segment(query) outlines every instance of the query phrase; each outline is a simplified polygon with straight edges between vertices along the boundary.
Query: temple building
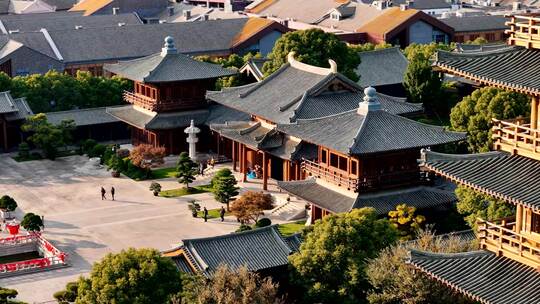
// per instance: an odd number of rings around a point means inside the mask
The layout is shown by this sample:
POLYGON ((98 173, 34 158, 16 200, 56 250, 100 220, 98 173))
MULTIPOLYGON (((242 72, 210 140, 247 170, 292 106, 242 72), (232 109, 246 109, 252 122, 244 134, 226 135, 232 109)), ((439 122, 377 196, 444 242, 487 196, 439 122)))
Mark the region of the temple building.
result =
POLYGON ((540 303, 540 272, 540 197, 537 192, 540 185, 539 116, 540 81, 537 75, 540 55, 540 35, 537 29, 540 18, 531 16, 511 16, 508 44, 512 47, 504 49, 474 54, 457 54, 439 51, 434 65, 439 71, 469 79, 481 84, 527 94, 531 97, 531 114, 529 118, 504 121, 493 119, 494 152, 465 155, 453 155, 424 151, 421 157, 421 165, 424 170, 432 172, 470 188, 514 205, 516 209, 514 217, 494 220, 478 219, 477 237, 482 250, 468 253, 450 254, 438 254, 415 251, 411 252, 409 263, 453 289, 481 303, 497 304, 516 303, 540 303))
POLYGON ((287 273, 288 256, 299 249, 301 241, 299 234, 286 237, 282 236, 276 225, 270 226, 248 231, 206 238, 182 240, 181 245, 170 250, 163 252, 163 256, 170 257, 176 265, 179 271, 191 274, 200 274, 211 278, 220 265, 226 265, 235 271, 244 265, 250 271, 259 273, 264 276, 279 276, 287 273))
POLYGON ((208 99, 229 108, 249 114, 251 121, 228 121, 222 124, 211 124, 210 128, 217 133, 222 152, 233 160, 233 169, 242 172, 246 182, 248 174, 262 179, 263 189, 267 189, 268 178, 276 179, 281 189, 311 203, 311 222, 329 213, 346 212, 354 208, 376 206, 381 215, 395 208, 396 204, 405 202, 420 208, 436 208, 450 205, 455 202, 455 196, 450 192, 426 184, 417 165, 420 149, 459 141, 465 138, 465 133, 447 131, 440 127, 423 124, 405 117, 423 111, 421 106, 409 103, 402 99, 380 94, 372 87, 364 88, 337 72, 336 62, 329 61, 330 68, 315 67, 296 61, 292 52, 288 57, 288 62, 277 71, 259 82, 207 94, 208 99))
POLYGON ((20 126, 28 116, 33 115, 33 113, 27 102, 24 98, 20 98, 14 99, 11 95, 9 91, 4 92, 0 92, 0 150, 7 151, 21 142, 23 136, 20 130, 20 126))
POLYGON ((124 92, 124 99, 132 105, 108 108, 107 112, 118 119, 131 125, 132 144, 146 144, 165 147, 167 152, 176 154, 187 150, 187 144, 183 128, 189 126, 192 119, 199 125, 205 123, 210 114, 209 108, 205 98, 206 91, 214 87, 216 78, 234 75, 236 72, 217 65, 198 61, 178 52, 176 48, 172 37, 167 37, 162 52, 138 59, 105 65, 105 69, 112 73, 131 80, 135 83, 133 92, 124 92))

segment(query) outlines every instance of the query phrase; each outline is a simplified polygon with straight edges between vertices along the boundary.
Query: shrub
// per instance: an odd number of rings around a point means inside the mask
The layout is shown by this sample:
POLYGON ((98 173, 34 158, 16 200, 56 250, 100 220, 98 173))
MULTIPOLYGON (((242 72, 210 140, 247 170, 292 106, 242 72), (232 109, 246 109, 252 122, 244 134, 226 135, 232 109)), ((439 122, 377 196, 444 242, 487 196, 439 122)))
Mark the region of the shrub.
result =
POLYGON ((269 226, 272 224, 270 219, 268 218, 261 218, 256 222, 255 227, 259 228, 269 226))
POLYGON ((104 145, 100 144, 96 144, 91 150, 88 154, 88 157, 98 157, 102 158, 104 154, 107 147, 104 145))
POLYGON ((5 195, 0 198, 0 210, 10 212, 14 211, 17 207, 17 204, 15 200, 11 197, 7 195, 5 195))
POLYGON ((260 216, 264 214, 264 210, 268 210, 273 208, 274 204, 274 199, 272 195, 261 192, 257 192, 249 191, 244 194, 239 198, 234 201, 231 207, 232 212, 242 223, 257 222, 260 216))
POLYGON ((149 188, 149 190, 155 193, 159 193, 160 192, 162 188, 160 184, 156 182, 152 182, 149 188))
POLYGON ((95 145, 96 147, 97 143, 98 142, 93 139, 88 139, 84 141, 83 141, 81 145, 81 149, 84 154, 87 154, 91 152, 95 145))
POLYGON ((40 231, 43 226, 43 222, 40 216, 33 213, 27 213, 23 218, 22 222, 21 220, 21 225, 25 230, 30 231, 40 231))
POLYGON ((252 229, 249 225, 243 224, 242 223, 236 231, 237 232, 242 232, 252 230, 252 229))
POLYGON ((19 158, 24 159, 28 159, 30 156, 30 148, 27 142, 21 142, 18 147, 18 154, 19 158))
POLYGON ((148 168, 153 167, 157 165, 163 164, 165 155, 165 147, 155 147, 151 145, 146 144, 142 144, 135 147, 129 154, 129 158, 134 165, 138 167, 144 168, 148 168))

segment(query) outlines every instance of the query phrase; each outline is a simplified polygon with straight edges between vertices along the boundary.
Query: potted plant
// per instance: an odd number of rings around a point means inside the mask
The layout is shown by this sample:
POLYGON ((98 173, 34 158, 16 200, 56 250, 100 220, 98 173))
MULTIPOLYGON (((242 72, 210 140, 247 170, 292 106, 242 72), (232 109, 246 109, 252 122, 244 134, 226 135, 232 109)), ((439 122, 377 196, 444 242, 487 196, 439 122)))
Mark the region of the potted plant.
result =
POLYGON ((198 203, 194 200, 190 200, 188 204, 188 208, 192 213, 192 215, 195 219, 198 215, 198 213, 201 209, 201 207, 199 203, 198 203))
POLYGON ((152 190, 154 195, 154 196, 158 196, 161 191, 162 188, 160 184, 156 182, 152 182, 149 188, 151 192, 152 190))

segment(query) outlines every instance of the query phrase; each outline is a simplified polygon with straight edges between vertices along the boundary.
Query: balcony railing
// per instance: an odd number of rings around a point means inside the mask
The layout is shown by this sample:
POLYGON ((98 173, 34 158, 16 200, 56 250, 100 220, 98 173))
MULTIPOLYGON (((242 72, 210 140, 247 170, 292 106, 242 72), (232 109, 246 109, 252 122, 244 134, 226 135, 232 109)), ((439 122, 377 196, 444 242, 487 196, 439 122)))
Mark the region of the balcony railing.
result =
POLYGON ((345 174, 333 169, 326 167, 314 162, 305 159, 302 163, 302 168, 309 176, 313 176, 321 179, 325 181, 347 189, 356 192, 358 189, 358 179, 349 177, 345 174))
POLYGON ((509 218, 494 222, 490 222, 478 219, 478 236, 481 248, 512 259, 529 266, 539 269, 540 265, 540 242, 527 235, 515 231, 515 218, 509 218))
POLYGON ((505 121, 493 119, 492 135, 494 140, 494 148, 497 150, 501 150, 540 160, 540 130, 536 129, 532 129, 528 123, 521 119, 517 119, 512 121, 505 121))
POLYGON ((505 31, 505 34, 509 35, 508 42, 510 45, 514 45, 523 46, 529 48, 540 48, 540 17, 530 16, 512 16, 509 21, 505 24, 511 28, 505 31))
POLYGON ((128 91, 124 91, 123 93, 123 97, 126 102, 136 105, 148 110, 155 111, 157 106, 157 102, 156 100, 146 96, 138 94, 133 93, 128 91))

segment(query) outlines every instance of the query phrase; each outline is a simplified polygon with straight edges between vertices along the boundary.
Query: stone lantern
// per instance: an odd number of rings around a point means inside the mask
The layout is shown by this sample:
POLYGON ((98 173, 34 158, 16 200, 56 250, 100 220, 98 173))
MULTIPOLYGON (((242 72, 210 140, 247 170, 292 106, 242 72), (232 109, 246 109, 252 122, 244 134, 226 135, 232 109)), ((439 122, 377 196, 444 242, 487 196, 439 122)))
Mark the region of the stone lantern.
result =
POLYGON ((200 133, 200 129, 195 126, 194 124, 194 120, 191 120, 191 122, 190 126, 185 129, 184 132, 189 135, 188 136, 186 141, 188 142, 189 146, 189 156, 191 159, 195 159, 196 155, 196 144, 198 141, 196 134, 200 133))

